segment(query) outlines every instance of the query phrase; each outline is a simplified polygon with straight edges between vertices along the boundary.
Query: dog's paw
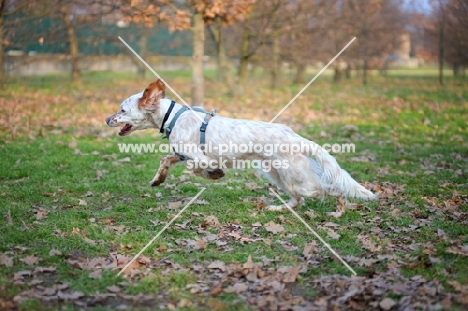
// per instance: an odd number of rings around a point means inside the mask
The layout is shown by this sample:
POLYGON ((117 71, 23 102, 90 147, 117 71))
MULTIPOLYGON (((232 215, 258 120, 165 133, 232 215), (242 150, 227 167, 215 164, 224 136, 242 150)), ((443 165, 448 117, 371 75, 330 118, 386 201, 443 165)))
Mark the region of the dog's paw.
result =
POLYGON ((163 183, 165 181, 163 180, 158 179, 154 179, 150 182, 150 186, 152 187, 156 187, 163 183))
POLYGON ((216 180, 221 178, 225 176, 224 172, 223 170, 218 168, 219 169, 211 169, 203 170, 203 172, 202 172, 205 177, 212 180, 216 180))

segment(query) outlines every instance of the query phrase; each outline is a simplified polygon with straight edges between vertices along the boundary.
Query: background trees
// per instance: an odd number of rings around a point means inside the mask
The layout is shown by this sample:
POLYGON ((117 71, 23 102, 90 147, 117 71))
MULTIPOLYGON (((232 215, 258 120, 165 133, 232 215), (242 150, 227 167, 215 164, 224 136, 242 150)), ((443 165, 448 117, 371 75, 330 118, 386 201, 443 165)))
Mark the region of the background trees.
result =
MULTIPOLYGON (((463 74, 468 60, 467 52, 468 24, 468 0, 436 0, 429 2, 430 6, 420 10, 416 4, 409 8, 403 0, 331 0, 327 1, 289 0, 258 1, 252 0, 77 0, 34 1, 30 0, 0 0, 0 41, 3 47, 0 51, 0 85, 3 80, 5 65, 5 53, 59 53, 68 55, 71 80, 79 83, 82 66, 80 59, 82 55, 104 55, 122 53, 121 43, 115 39, 120 35, 125 36, 143 58, 162 53, 192 56, 192 105, 203 105, 204 91, 204 60, 206 56, 218 57, 218 79, 227 85, 230 94, 236 96, 243 94, 252 68, 260 68, 269 74, 269 83, 272 88, 279 87, 282 69, 289 68, 294 71, 291 82, 303 83, 305 74, 310 66, 316 66, 329 60, 353 37, 358 38, 333 66, 335 72, 334 79, 337 83, 345 76, 350 78, 352 69, 359 69, 363 84, 367 82, 369 69, 384 69, 393 55, 411 40, 411 56, 421 57, 430 61, 436 57, 439 61, 441 83, 444 63, 450 64, 455 74, 463 74), (165 36, 171 42, 162 44, 161 36, 165 36)), ((139 77, 143 79, 146 68, 135 59, 139 77)))

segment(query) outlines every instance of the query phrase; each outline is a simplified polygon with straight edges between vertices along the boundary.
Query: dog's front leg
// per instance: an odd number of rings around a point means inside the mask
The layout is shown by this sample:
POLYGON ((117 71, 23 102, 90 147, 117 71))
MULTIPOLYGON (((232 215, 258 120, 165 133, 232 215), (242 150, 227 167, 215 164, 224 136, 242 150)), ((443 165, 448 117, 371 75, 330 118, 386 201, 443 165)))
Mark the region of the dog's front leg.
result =
POLYGON ((165 156, 161 158, 159 168, 155 176, 151 182, 150 183, 151 186, 158 186, 162 183, 163 183, 167 175, 169 170, 177 163, 182 161, 178 155, 174 154, 170 154, 165 156))

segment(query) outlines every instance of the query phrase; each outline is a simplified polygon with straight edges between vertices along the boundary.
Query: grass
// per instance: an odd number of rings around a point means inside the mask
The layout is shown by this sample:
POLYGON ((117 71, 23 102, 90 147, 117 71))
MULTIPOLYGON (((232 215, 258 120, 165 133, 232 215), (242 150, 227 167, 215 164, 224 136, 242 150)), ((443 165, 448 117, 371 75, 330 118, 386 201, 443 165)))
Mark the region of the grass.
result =
MULTIPOLYGON (((152 303, 134 302, 134 308, 151 309, 159 301, 164 308, 171 304, 182 309, 212 308, 237 310, 248 309, 249 305, 235 294, 222 293, 218 296, 192 294, 186 285, 196 283, 201 278, 191 267, 197 264, 206 265, 218 259, 226 263, 245 263, 250 254, 256 263, 264 256, 278 259, 278 265, 293 266, 302 262, 301 255, 305 245, 314 239, 291 213, 273 213, 255 209, 255 198, 269 195, 267 182, 254 176, 251 171, 230 171, 222 181, 213 183, 193 176, 181 182, 187 176, 182 167, 175 168, 164 185, 155 189, 148 186, 158 167, 160 154, 120 154, 117 147, 120 142, 151 143, 162 141, 154 130, 122 138, 112 129, 104 128, 103 118, 117 110, 119 101, 141 89, 142 82, 135 81, 130 74, 86 73, 80 86, 64 83, 64 76, 30 77, 12 80, 2 95, 5 100, 2 127, 0 146, 0 215, 10 214, 12 223, 5 217, 0 218, 0 251, 14 257, 13 267, 0 266, 0 301, 10 301, 30 286, 12 281, 14 273, 40 266, 56 266, 56 271, 46 283, 67 282, 72 290, 91 296, 98 292, 105 293, 110 285, 119 285, 126 295, 152 295, 152 303), (186 228, 172 226, 143 254, 148 257, 175 263, 183 269, 156 268, 151 273, 132 279, 117 277, 115 270, 104 270, 102 278, 90 279, 88 271, 78 269, 67 263, 66 259, 105 257, 112 252, 133 256, 178 212, 167 208, 170 202, 195 196, 202 186, 207 188, 201 198, 210 204, 192 204, 176 223, 190 222, 186 228), (271 240, 270 244, 262 242, 243 243, 233 240, 228 241, 229 252, 211 241, 204 250, 190 251, 180 241, 197 240, 202 236, 196 230, 210 214, 216 216, 222 226, 237 224, 243 226, 242 234, 271 240), (271 221, 282 224, 287 234, 283 236, 275 235, 262 228, 254 230, 253 223, 265 224, 271 221), (31 267, 19 260, 29 255, 40 257, 40 262, 31 267), (281 245, 280 241, 287 241, 298 248, 290 252, 281 245), (49 256, 51 249, 58 249, 63 255, 49 256), (177 304, 184 298, 192 303, 187 307, 177 304), (37 211, 47 211, 46 217, 37 219, 37 211), (250 190, 248 183, 258 183, 259 189, 250 190), (131 161, 117 162, 128 157, 131 161)), ((454 291, 449 282, 455 280, 467 286, 467 256, 448 252, 447 247, 467 244, 467 141, 468 89, 465 81, 451 78, 445 86, 438 86, 428 70, 423 74, 390 72, 386 77, 373 76, 368 85, 361 85, 357 78, 334 85, 326 77, 315 82, 277 121, 291 126, 304 136, 319 143, 355 143, 355 154, 336 154, 337 160, 356 180, 405 187, 382 201, 365 203, 361 209, 349 211, 341 219, 328 219, 325 213, 334 210, 334 200, 308 201, 298 211, 340 255, 373 258, 380 254, 394 253, 407 264, 400 267, 407 278, 421 275, 428 280, 436 279, 443 284, 445 293, 454 291), (369 234, 373 243, 383 245, 377 253, 368 252, 357 238, 362 233, 369 234), (329 239, 324 225, 331 221, 338 225, 339 240, 329 239), (439 259, 430 265, 410 265, 414 262, 427 260, 429 255, 439 259), (308 210, 314 211, 316 218, 304 216, 308 210), (411 251, 404 247, 411 243, 419 245, 411 251), (442 229, 445 237, 436 233, 442 229)), ((264 78, 255 79, 245 98, 232 99, 215 79, 215 73, 208 72, 206 108, 217 108, 222 114, 268 121, 303 86, 286 84, 279 90, 269 90, 264 78)), ((321 276, 350 273, 322 248, 319 255, 324 259, 301 275, 296 285, 306 288, 304 298, 312 300, 321 294, 311 288, 311 282, 321 276)), ((189 92, 188 73, 162 72, 162 76, 187 99, 189 92)), ((17 304, 19 309, 30 310, 58 306, 36 299, 30 299, 17 304)), ((123 302, 121 297, 98 304, 103 308, 114 308, 123 302)), ((376 274, 385 271, 391 260, 382 260, 372 268, 376 274)), ((351 264, 359 275, 369 275, 369 267, 351 264)), ((77 308, 68 301, 66 308, 77 308)), ((454 309, 461 306, 460 302, 454 302, 454 309)), ((211 228, 213 234, 220 230, 211 228)))

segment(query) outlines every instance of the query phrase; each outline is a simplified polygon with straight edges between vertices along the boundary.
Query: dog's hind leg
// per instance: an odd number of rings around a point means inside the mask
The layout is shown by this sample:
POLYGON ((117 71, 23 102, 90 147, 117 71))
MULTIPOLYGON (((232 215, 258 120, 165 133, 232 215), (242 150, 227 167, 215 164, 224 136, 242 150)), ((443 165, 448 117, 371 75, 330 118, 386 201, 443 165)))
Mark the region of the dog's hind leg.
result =
POLYGON ((269 205, 265 207, 265 210, 272 211, 280 211, 289 209, 287 207, 288 206, 293 209, 300 206, 304 203, 304 198, 302 197, 291 197, 289 201, 287 203, 286 202, 287 206, 284 204, 280 205, 269 205))
MULTIPOLYGON (((270 182, 287 193, 290 194, 287 188, 282 182, 277 170, 272 170, 269 172, 265 172, 261 171, 261 173, 267 177, 270 182)), ((304 198, 300 196, 292 196, 291 194, 290 200, 286 203, 289 207, 294 208, 301 206, 304 202, 304 198)), ((284 204, 280 205, 269 205, 265 207, 265 210, 274 211, 278 211, 287 210, 287 206, 284 204)))
POLYGON ((174 154, 163 156, 160 161, 160 166, 154 178, 153 179, 150 183, 151 186, 158 186, 162 183, 163 183, 167 175, 169 170, 177 163, 182 161, 178 155, 174 154))

